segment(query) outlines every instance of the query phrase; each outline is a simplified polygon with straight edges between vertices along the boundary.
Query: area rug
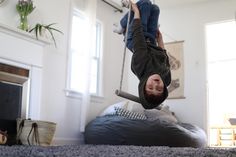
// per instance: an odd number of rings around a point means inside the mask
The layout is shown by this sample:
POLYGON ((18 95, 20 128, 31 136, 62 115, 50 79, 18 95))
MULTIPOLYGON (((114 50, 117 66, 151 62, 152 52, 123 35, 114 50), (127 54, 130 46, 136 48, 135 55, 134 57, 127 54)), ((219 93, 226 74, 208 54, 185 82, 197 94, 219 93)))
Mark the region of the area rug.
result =
POLYGON ((0 157, 236 157, 236 148, 225 149, 209 148, 181 148, 161 147, 153 146, 149 147, 137 146, 122 146, 100 145, 67 145, 65 146, 52 146, 48 147, 34 146, 0 146, 0 157))

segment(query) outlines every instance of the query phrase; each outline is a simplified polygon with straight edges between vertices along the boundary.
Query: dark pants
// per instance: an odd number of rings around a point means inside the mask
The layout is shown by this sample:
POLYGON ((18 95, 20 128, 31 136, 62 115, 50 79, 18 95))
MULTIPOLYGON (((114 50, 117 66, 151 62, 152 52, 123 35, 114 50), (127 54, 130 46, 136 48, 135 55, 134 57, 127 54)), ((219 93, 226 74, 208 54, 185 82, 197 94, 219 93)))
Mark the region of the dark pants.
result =
MULTIPOLYGON (((156 5, 151 3, 150 0, 141 0, 137 2, 138 9, 139 8, 142 25, 145 38, 153 44, 156 45, 156 36, 158 28, 158 23, 160 11, 159 7, 156 5)), ((128 30, 127 45, 126 45, 132 52, 133 47, 132 38, 132 24, 134 16, 134 12, 132 10, 131 12, 129 26, 128 30)), ((130 13, 126 13, 124 17, 121 19, 120 23, 122 27, 122 28, 126 29, 127 24, 128 20, 128 14, 130 13)))

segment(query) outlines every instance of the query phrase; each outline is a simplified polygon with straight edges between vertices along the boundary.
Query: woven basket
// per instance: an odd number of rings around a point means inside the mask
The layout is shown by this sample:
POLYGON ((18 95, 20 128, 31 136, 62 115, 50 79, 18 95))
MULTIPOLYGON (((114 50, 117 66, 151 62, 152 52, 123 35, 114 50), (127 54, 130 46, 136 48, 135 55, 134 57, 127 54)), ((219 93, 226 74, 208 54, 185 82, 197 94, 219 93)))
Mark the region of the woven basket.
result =
POLYGON ((24 145, 33 145, 48 146, 51 144, 53 137, 55 133, 56 127, 56 123, 45 121, 36 120, 24 119, 17 119, 17 141, 24 145))

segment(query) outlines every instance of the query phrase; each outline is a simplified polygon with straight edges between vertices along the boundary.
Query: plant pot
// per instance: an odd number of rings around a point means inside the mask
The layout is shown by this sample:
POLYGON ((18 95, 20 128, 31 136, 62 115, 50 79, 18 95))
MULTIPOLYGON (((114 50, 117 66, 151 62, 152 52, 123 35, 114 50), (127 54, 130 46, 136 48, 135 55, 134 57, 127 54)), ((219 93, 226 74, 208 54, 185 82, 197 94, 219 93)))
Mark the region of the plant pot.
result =
POLYGON ((23 15, 20 15, 20 26, 19 27, 21 30, 28 31, 29 29, 28 21, 27 16, 23 15))

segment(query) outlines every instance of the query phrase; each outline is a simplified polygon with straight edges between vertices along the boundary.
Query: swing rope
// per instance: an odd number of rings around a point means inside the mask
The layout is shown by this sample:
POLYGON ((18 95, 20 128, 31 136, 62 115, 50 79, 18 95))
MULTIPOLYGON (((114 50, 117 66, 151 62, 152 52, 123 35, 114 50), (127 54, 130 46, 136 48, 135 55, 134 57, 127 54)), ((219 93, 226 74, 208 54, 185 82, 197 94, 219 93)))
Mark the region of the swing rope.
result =
POLYGON ((126 55, 126 51, 127 47, 126 49, 128 35, 129 27, 130 18, 131 14, 131 5, 129 2, 129 10, 127 23, 126 28, 125 37, 125 41, 123 55, 122 67, 121 72, 120 87, 119 89, 121 92, 122 88, 124 74, 124 70, 126 55))
POLYGON ((126 51, 127 47, 126 49, 128 35, 129 27, 130 18, 131 14, 131 4, 129 1, 129 10, 127 23, 126 27, 125 38, 125 42, 123 56, 122 66, 121 73, 120 86, 119 90, 117 90, 115 91, 116 95, 130 100, 140 103, 140 101, 139 97, 133 95, 122 91, 123 80, 124 74, 124 70, 126 55, 126 51))

